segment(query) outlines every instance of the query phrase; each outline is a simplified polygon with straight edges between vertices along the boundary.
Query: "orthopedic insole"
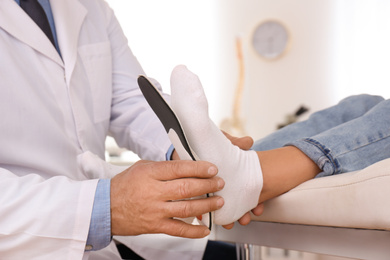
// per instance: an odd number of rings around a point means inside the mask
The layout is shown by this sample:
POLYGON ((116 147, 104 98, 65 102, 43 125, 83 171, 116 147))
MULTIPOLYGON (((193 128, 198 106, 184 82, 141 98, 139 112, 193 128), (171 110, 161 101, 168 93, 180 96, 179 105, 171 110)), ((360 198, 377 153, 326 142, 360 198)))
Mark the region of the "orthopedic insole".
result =
MULTIPOLYGON (((140 89, 148 103, 163 125, 173 145, 180 155, 182 160, 191 160, 195 161, 198 159, 196 155, 192 150, 186 138, 181 125, 177 117, 174 112, 164 99, 161 94, 158 90, 147 78, 143 76, 138 76, 138 84, 140 89), (184 154, 185 158, 182 158, 184 154)), ((212 225, 212 213, 210 212, 202 216, 202 223, 208 227, 211 231, 212 225)), ((211 197, 210 193, 203 196, 206 197, 211 197)))

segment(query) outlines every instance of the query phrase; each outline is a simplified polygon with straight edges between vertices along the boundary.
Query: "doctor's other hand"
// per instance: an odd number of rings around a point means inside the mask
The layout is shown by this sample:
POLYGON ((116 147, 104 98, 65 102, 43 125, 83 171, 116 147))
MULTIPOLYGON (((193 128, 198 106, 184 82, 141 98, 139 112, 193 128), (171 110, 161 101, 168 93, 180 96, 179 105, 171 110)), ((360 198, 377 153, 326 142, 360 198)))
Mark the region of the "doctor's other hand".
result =
MULTIPOLYGON (((242 216, 238 221, 241 225, 248 225, 251 221, 251 216, 250 212, 248 212, 242 216)), ((264 205, 263 203, 259 203, 255 208, 250 211, 256 216, 260 216, 263 213, 264 209, 264 205)), ((222 226, 226 229, 231 229, 234 227, 234 223, 230 223, 232 224, 224 225, 222 226)))
MULTIPOLYGON (((237 137, 233 136, 222 130, 221 130, 224 135, 230 140, 232 144, 238 146, 240 149, 245 150, 249 150, 252 146, 254 142, 253 138, 249 136, 239 137, 237 137)), ((180 158, 176 150, 174 150, 171 157, 172 160, 180 160, 180 158)))
POLYGON ((253 138, 249 136, 237 137, 233 136, 226 132, 222 130, 222 132, 230 141, 233 145, 237 146, 241 149, 244 150, 248 150, 253 146, 254 142, 253 138))
POLYGON ((188 224, 175 218, 184 218, 197 216, 221 208, 225 202, 222 197, 214 196, 209 198, 185 200, 186 199, 221 190, 224 186, 224 182, 221 178, 214 176, 218 173, 216 166, 208 162, 200 161, 166 161, 162 162, 144 161, 139 161, 131 167, 114 177, 111 181, 111 225, 112 235, 135 235, 151 233, 162 233, 174 236, 193 238, 199 238, 207 236, 210 231, 206 226, 188 224))

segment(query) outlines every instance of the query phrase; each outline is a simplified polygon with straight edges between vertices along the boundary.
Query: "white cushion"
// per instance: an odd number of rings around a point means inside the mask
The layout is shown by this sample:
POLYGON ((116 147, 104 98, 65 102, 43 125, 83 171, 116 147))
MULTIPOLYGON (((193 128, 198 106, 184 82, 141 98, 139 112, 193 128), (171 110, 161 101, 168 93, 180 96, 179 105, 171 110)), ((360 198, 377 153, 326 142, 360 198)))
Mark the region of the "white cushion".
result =
POLYGON ((263 215, 259 217, 252 216, 253 220, 272 222, 327 226, 358 228, 390 230, 390 159, 386 159, 359 171, 342 174, 326 177, 313 179, 304 183, 284 194, 265 203, 265 209, 263 215))

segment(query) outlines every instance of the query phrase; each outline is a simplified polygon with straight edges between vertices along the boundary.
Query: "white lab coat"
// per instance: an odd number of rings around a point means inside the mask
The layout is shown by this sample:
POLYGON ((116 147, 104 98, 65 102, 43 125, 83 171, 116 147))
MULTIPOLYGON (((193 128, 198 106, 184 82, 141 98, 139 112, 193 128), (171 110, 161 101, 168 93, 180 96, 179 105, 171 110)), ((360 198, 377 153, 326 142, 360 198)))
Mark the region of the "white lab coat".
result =
MULTIPOLYGON (((121 170, 104 163, 104 139, 109 132, 121 146, 131 149, 146 159, 163 160, 170 143, 161 125, 144 100, 136 84, 136 79, 143 71, 128 47, 127 42, 111 10, 103 0, 52 0, 51 4, 62 58, 39 28, 20 8, 13 0, 0 0, 0 232, 0 259, 77 259, 88 258, 84 251, 97 181, 100 178, 110 178, 121 170)), ((205 240, 185 240, 184 244, 190 244, 195 251, 203 252, 205 240)), ((109 247, 100 257, 113 260, 109 247)), ((148 259, 159 259, 154 256, 144 255, 148 259)), ((115 247, 111 252, 118 257, 115 247)), ((99 256, 99 251, 90 255, 99 256)))

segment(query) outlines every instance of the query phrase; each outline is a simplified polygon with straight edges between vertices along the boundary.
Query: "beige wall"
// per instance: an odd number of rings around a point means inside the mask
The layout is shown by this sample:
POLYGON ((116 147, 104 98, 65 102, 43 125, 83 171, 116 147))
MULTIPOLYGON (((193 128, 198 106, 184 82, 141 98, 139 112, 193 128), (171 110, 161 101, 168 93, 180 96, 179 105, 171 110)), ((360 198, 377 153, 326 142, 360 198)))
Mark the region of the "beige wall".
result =
POLYGON ((219 53, 219 75, 223 80, 220 91, 229 90, 225 95, 224 107, 229 107, 228 102, 233 99, 232 94, 235 86, 237 74, 236 56, 228 54, 234 52, 234 39, 237 35, 241 35, 244 45, 244 56, 246 68, 245 95, 244 95, 242 116, 246 122, 247 133, 255 137, 260 137, 274 130, 277 124, 282 122, 286 113, 290 113, 296 110, 302 103, 314 110, 327 106, 333 102, 331 92, 334 58, 332 54, 334 47, 334 1, 282 0, 267 1, 263 0, 249 0, 245 1, 225 0, 220 0, 220 14, 219 21, 222 35, 219 53), (286 26, 290 35, 290 42, 289 51, 282 57, 273 61, 267 61, 257 55, 251 45, 252 35, 256 25, 268 19, 278 20, 286 26))

